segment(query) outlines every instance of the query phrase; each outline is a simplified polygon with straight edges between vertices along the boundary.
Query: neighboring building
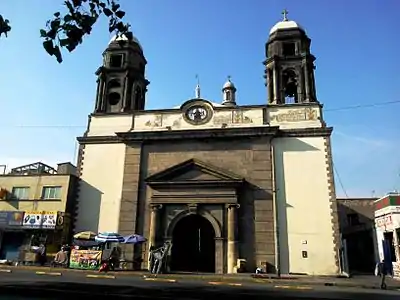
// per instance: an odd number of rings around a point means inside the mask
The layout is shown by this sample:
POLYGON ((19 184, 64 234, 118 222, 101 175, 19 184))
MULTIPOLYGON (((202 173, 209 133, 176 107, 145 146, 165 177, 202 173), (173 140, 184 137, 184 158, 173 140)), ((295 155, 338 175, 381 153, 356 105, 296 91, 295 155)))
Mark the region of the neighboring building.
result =
MULTIPOLYGON (((327 275, 338 274, 340 239, 332 164, 330 136, 333 129, 324 123, 322 105, 317 101, 314 73, 314 57, 309 50, 311 42, 304 29, 286 18, 272 27, 266 46, 265 73, 268 95, 265 105, 240 106, 236 97, 236 87, 230 79, 223 85, 221 104, 201 98, 199 84, 196 88, 195 98, 187 100, 178 108, 159 110, 144 110, 148 82, 145 78, 146 60, 138 40, 128 41, 124 38, 113 38, 104 53, 104 63, 97 72, 98 84, 95 109, 89 118, 87 130, 83 136, 78 138, 80 149, 78 166, 81 179, 75 230, 116 231, 122 234, 141 233, 150 240, 146 247, 135 247, 135 255, 143 255, 146 263, 149 245, 160 246, 165 240, 173 243, 169 264, 171 271, 192 271, 226 273, 236 272, 237 259, 247 260, 247 270, 253 271, 257 265, 267 265, 270 272, 279 269, 281 273, 293 273, 327 275)), ((132 247, 128 247, 125 254, 133 256, 132 247)))
POLYGON ((377 235, 377 243, 379 251, 379 258, 388 262, 388 266, 393 268, 393 276, 400 279, 400 193, 389 193, 389 194, 375 201, 375 223, 377 235))
POLYGON ((341 235, 348 259, 348 265, 350 273, 364 273, 373 274, 376 262, 378 261, 378 252, 376 240, 376 235, 374 221, 374 203, 377 198, 344 198, 342 199, 337 199, 338 203, 338 209, 340 229, 341 235))
POLYGON ((69 163, 59 164, 57 170, 42 163, 36 163, 12 169, 8 174, 0 175, 0 259, 15 260, 22 260, 21 255, 23 250, 40 243, 46 243, 48 254, 58 251, 61 243, 69 241, 71 237, 71 228, 70 216, 74 213, 77 181, 76 172, 76 167, 69 163))

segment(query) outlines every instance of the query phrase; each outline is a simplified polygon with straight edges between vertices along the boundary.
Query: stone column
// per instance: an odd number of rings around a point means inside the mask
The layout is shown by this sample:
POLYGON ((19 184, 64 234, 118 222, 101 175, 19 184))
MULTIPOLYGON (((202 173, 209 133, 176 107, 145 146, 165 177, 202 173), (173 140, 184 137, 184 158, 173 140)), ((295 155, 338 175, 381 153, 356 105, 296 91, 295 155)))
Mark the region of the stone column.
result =
POLYGON ((274 104, 275 104, 274 99, 273 79, 272 76, 273 72, 272 69, 268 68, 267 69, 267 76, 268 94, 268 99, 269 103, 274 104))
POLYGON ((308 67, 308 63, 304 61, 303 66, 304 81, 305 85, 305 101, 308 102, 309 102, 310 98, 310 80, 308 67))
POLYGON ((127 90, 128 92, 128 87, 129 79, 128 74, 126 74, 124 79, 123 96, 122 103, 121 112, 125 112, 125 111, 129 110, 129 107, 127 107, 127 103, 130 101, 127 101, 127 97, 128 95, 127 90))
POLYGON ((276 64, 274 64, 273 69, 273 98, 274 104, 279 104, 279 100, 278 100, 280 96, 279 86, 278 75, 277 68, 276 64))
POLYGON ((96 103, 95 112, 98 112, 100 109, 100 91, 101 81, 99 77, 96 81, 97 85, 96 94, 96 103))
POLYGON ((149 247, 154 246, 156 242, 157 221, 158 217, 158 212, 162 207, 162 205, 158 204, 156 205, 151 205, 151 212, 150 223, 149 242, 149 247))
POLYGON ((227 220, 228 221, 227 228, 227 244, 228 242, 227 249, 227 273, 234 273, 235 271, 234 267, 236 264, 238 256, 237 241, 237 220, 236 216, 237 212, 236 210, 240 207, 238 204, 227 204, 228 215, 227 220))
POLYGON ((99 107, 100 111, 105 111, 106 107, 106 103, 105 102, 107 97, 106 96, 105 90, 106 86, 104 76, 101 76, 100 81, 99 98, 99 107))

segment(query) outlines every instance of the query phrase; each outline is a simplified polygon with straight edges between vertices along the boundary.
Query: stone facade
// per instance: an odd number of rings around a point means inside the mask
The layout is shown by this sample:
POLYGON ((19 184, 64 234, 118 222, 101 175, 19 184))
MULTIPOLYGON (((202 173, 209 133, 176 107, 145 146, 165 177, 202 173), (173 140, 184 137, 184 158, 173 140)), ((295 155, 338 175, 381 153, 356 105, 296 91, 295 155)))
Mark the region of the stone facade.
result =
POLYGON ((224 84, 222 105, 200 97, 200 85, 196 87, 196 97, 175 108, 159 110, 143 110, 148 81, 144 79, 144 55, 137 39, 118 46, 110 44, 105 53, 97 94, 96 107, 85 135, 77 139, 81 146, 79 162, 80 175, 79 204, 76 221, 76 230, 116 231, 122 234, 139 233, 149 239, 146 245, 125 248, 127 257, 142 257, 146 268, 150 246, 158 246, 167 241, 179 243, 176 233, 191 216, 201 216, 212 230, 213 271, 220 273, 236 273, 237 259, 246 259, 247 270, 252 271, 258 266, 263 266, 269 272, 330 275, 339 273, 339 229, 333 176, 330 137, 332 130, 323 120, 322 106, 316 99, 313 66, 314 58, 310 51, 310 40, 303 29, 285 20, 275 25, 266 46, 265 72, 270 96, 267 105, 236 105, 236 88, 230 79, 224 84), (114 54, 122 61, 118 66, 113 64, 114 54), (311 207, 315 210, 316 214, 308 214, 311 207), (119 85, 127 73, 124 85, 119 85), (141 74, 138 78, 131 74, 141 74))
MULTIPOLYGON (((185 212, 189 212, 189 205, 197 205, 197 210, 203 210, 215 220, 219 227, 221 242, 227 238, 227 204, 240 204, 238 211, 238 229, 239 251, 251 267, 255 266, 257 261, 265 261, 273 265, 275 260, 274 255, 274 242, 272 191, 272 169, 269 137, 259 137, 254 140, 238 139, 228 141, 220 140, 212 142, 183 140, 172 143, 168 141, 161 141, 150 144, 137 144, 127 145, 124 182, 122 194, 120 222, 120 232, 127 233, 135 231, 142 232, 146 236, 150 236, 150 215, 151 204, 163 204, 160 228, 157 228, 156 243, 171 238, 168 229, 176 216, 185 212), (189 164, 172 177, 164 177, 163 181, 191 181, 190 185, 175 192, 170 189, 166 192, 161 188, 152 188, 143 181, 148 177, 185 162, 189 164), (237 188, 228 181, 238 180, 237 188), (204 181, 214 181, 208 185, 201 184, 204 181), (222 171, 210 171, 215 169, 216 165, 222 171), (234 174, 230 177, 226 172, 234 174)), ((223 272, 222 263, 218 262, 219 272, 223 272)))

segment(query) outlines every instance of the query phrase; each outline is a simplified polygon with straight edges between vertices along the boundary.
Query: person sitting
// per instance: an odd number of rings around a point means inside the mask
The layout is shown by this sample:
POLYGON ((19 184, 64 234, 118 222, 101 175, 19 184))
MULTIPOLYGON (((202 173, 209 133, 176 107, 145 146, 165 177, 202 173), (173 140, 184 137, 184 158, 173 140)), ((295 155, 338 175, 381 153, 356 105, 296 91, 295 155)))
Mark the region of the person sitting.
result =
POLYGON ((65 250, 64 252, 64 248, 61 248, 61 250, 57 252, 53 261, 52 264, 53 267, 60 266, 67 267, 68 265, 68 254, 65 250))

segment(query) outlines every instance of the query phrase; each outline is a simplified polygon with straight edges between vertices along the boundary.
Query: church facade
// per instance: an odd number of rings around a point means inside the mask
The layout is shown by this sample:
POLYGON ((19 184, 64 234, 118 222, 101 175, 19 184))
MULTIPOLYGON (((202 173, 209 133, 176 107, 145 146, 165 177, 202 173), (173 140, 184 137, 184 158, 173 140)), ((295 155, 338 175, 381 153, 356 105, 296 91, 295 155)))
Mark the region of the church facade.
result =
POLYGON ((89 117, 87 129, 83 136, 78 138, 80 148, 78 164, 80 175, 79 192, 75 231, 91 230, 97 232, 111 231, 126 235, 136 233, 148 238, 148 244, 125 249, 128 256, 140 255, 147 262, 149 246, 159 246, 169 240, 173 244, 168 262, 171 271, 191 271, 225 273, 236 273, 238 259, 245 260, 249 272, 260 266, 266 266, 269 272, 327 275, 339 274, 339 230, 332 164, 330 137, 332 130, 323 120, 323 109, 316 96, 314 73, 314 57, 310 51, 311 41, 302 27, 286 18, 272 28, 266 45, 265 74, 268 99, 265 105, 238 105, 236 101, 236 87, 230 79, 223 85, 221 103, 201 98, 200 86, 196 86, 196 95, 177 108, 158 110, 145 110, 146 93, 149 83, 145 77, 146 59, 138 39, 129 41, 122 37, 112 39, 104 53, 103 65, 97 70, 98 82, 95 110, 89 117))

